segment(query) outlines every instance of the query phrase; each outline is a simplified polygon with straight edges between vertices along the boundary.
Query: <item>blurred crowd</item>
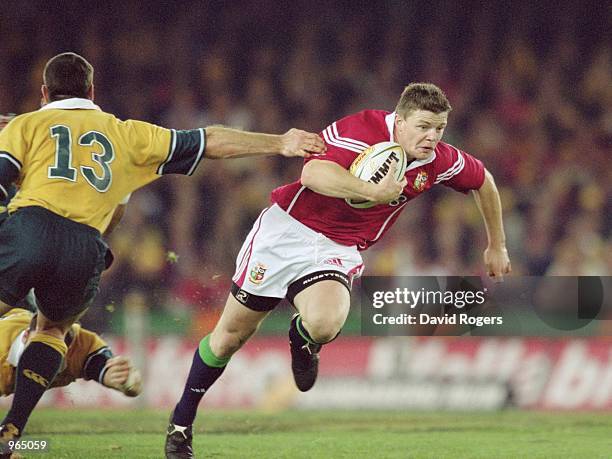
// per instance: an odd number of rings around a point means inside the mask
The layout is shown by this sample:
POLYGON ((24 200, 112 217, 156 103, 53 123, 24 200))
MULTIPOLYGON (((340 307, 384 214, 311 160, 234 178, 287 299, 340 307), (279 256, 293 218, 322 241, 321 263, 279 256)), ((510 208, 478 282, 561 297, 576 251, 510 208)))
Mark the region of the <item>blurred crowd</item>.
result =
MULTIPOLYGON (((38 107, 42 68, 49 56, 71 49, 85 56, 95 67, 96 104, 123 119, 134 118, 183 129, 216 124, 280 134, 291 127, 320 131, 337 118, 365 108, 392 110, 404 86, 413 81, 431 81, 444 89, 453 106, 444 140, 480 158, 493 174, 502 194, 507 242, 515 275, 609 275, 612 271, 611 209, 612 59, 605 2, 492 2, 473 8, 462 2, 290 2, 170 2, 162 9, 143 8, 143 2, 73 2, 68 13, 60 8, 45 9, 46 2, 4 1, 0 7, 0 113, 32 111, 38 107)), ((116 263, 105 276, 99 301, 107 310, 136 292, 149 307, 162 311, 197 311, 220 308, 226 300, 238 248, 274 187, 298 179, 302 161, 272 158, 263 160, 203 161, 194 177, 167 177, 133 195, 123 222, 111 239, 116 263)), ((412 201, 386 238, 364 254, 368 275, 482 274, 486 234, 473 199, 442 188, 412 201)))

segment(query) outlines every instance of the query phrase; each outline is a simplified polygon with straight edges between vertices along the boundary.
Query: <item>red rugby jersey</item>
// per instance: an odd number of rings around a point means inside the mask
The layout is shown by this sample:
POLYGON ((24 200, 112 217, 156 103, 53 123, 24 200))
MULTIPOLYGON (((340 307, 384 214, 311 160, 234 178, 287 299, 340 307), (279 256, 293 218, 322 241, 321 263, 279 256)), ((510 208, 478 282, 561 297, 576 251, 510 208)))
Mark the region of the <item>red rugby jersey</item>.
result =
MULTIPOLYGON (((462 192, 480 188, 484 181, 484 167, 481 161, 449 144, 440 141, 428 159, 412 161, 409 165, 405 175, 408 183, 399 199, 391 203, 364 209, 357 209, 350 206, 343 199, 324 196, 304 187, 299 180, 290 184, 276 188, 271 195, 271 202, 276 203, 294 218, 314 230, 341 244, 349 246, 356 245, 359 250, 365 250, 381 238, 393 224, 408 202, 437 184, 442 184, 462 192)), ((304 161, 324 160, 336 162, 347 170, 359 153, 371 145, 385 141, 393 141, 394 113, 380 110, 365 110, 336 121, 322 131, 321 135, 327 146, 327 153, 309 158, 304 161)))

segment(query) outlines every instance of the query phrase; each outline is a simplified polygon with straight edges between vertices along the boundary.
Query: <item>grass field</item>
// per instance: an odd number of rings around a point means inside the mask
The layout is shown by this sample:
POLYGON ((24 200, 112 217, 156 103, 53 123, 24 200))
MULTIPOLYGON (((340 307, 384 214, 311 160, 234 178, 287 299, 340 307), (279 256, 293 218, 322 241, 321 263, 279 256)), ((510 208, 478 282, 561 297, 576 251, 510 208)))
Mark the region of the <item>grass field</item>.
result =
MULTIPOLYGON (((496 413, 310 412, 289 412, 270 414, 252 411, 240 412, 206 412, 202 410, 196 424, 194 445, 196 457, 231 458, 452 458, 612 458, 612 414, 582 413, 545 413, 509 411, 496 413)), ((26 438, 49 440, 51 450, 46 453, 29 453, 25 457, 41 458, 105 458, 163 458, 164 432, 168 416, 166 412, 148 411, 61 410, 41 409, 32 416, 26 438)))

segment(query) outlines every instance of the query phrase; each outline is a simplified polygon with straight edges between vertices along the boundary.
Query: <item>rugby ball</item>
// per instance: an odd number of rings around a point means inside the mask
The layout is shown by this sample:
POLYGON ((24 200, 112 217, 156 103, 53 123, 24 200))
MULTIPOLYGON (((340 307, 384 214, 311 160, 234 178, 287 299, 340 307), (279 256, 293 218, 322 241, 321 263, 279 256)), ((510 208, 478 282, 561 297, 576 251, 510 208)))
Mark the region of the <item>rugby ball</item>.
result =
MULTIPOLYGON (((395 161, 397 165, 395 178, 399 181, 402 179, 406 171, 407 163, 407 158, 405 152, 399 144, 392 142, 382 142, 371 146, 358 155, 349 168, 349 172, 353 175, 365 181, 373 183, 379 183, 386 175, 391 163, 395 161)), ((351 206, 355 208, 369 208, 378 204, 370 201, 355 201, 348 198, 344 200, 351 206)))

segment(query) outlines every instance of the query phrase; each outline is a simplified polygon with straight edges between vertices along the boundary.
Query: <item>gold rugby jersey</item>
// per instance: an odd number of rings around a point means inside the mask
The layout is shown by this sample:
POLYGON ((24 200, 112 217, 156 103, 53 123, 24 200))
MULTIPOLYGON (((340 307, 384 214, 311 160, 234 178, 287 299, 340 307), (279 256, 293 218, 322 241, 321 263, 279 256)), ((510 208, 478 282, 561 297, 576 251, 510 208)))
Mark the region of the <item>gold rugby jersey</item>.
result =
MULTIPOLYGON (((33 314, 29 311, 22 309, 16 308, 11 310, 0 318, 0 396, 12 395, 14 388, 16 367, 8 361, 17 360, 23 351, 23 347, 15 340, 20 340, 22 333, 29 327, 33 314), (13 359, 9 359, 9 353, 13 352, 13 359)), ((73 324, 72 329, 73 337, 64 360, 66 366, 56 377, 50 387, 59 387, 68 385, 77 379, 84 377, 84 370, 89 359, 102 350, 108 347, 107 343, 96 334, 83 328, 78 324, 73 324)))
POLYGON ((115 208, 137 189, 168 173, 192 174, 204 155, 206 140, 204 129, 178 131, 135 120, 122 121, 111 114, 104 112, 89 99, 72 98, 49 103, 39 110, 15 117, 0 133, 0 199, 12 182, 19 184, 19 190, 8 206, 9 213, 26 206, 41 206, 61 216, 93 227, 102 232, 107 228, 115 208))

